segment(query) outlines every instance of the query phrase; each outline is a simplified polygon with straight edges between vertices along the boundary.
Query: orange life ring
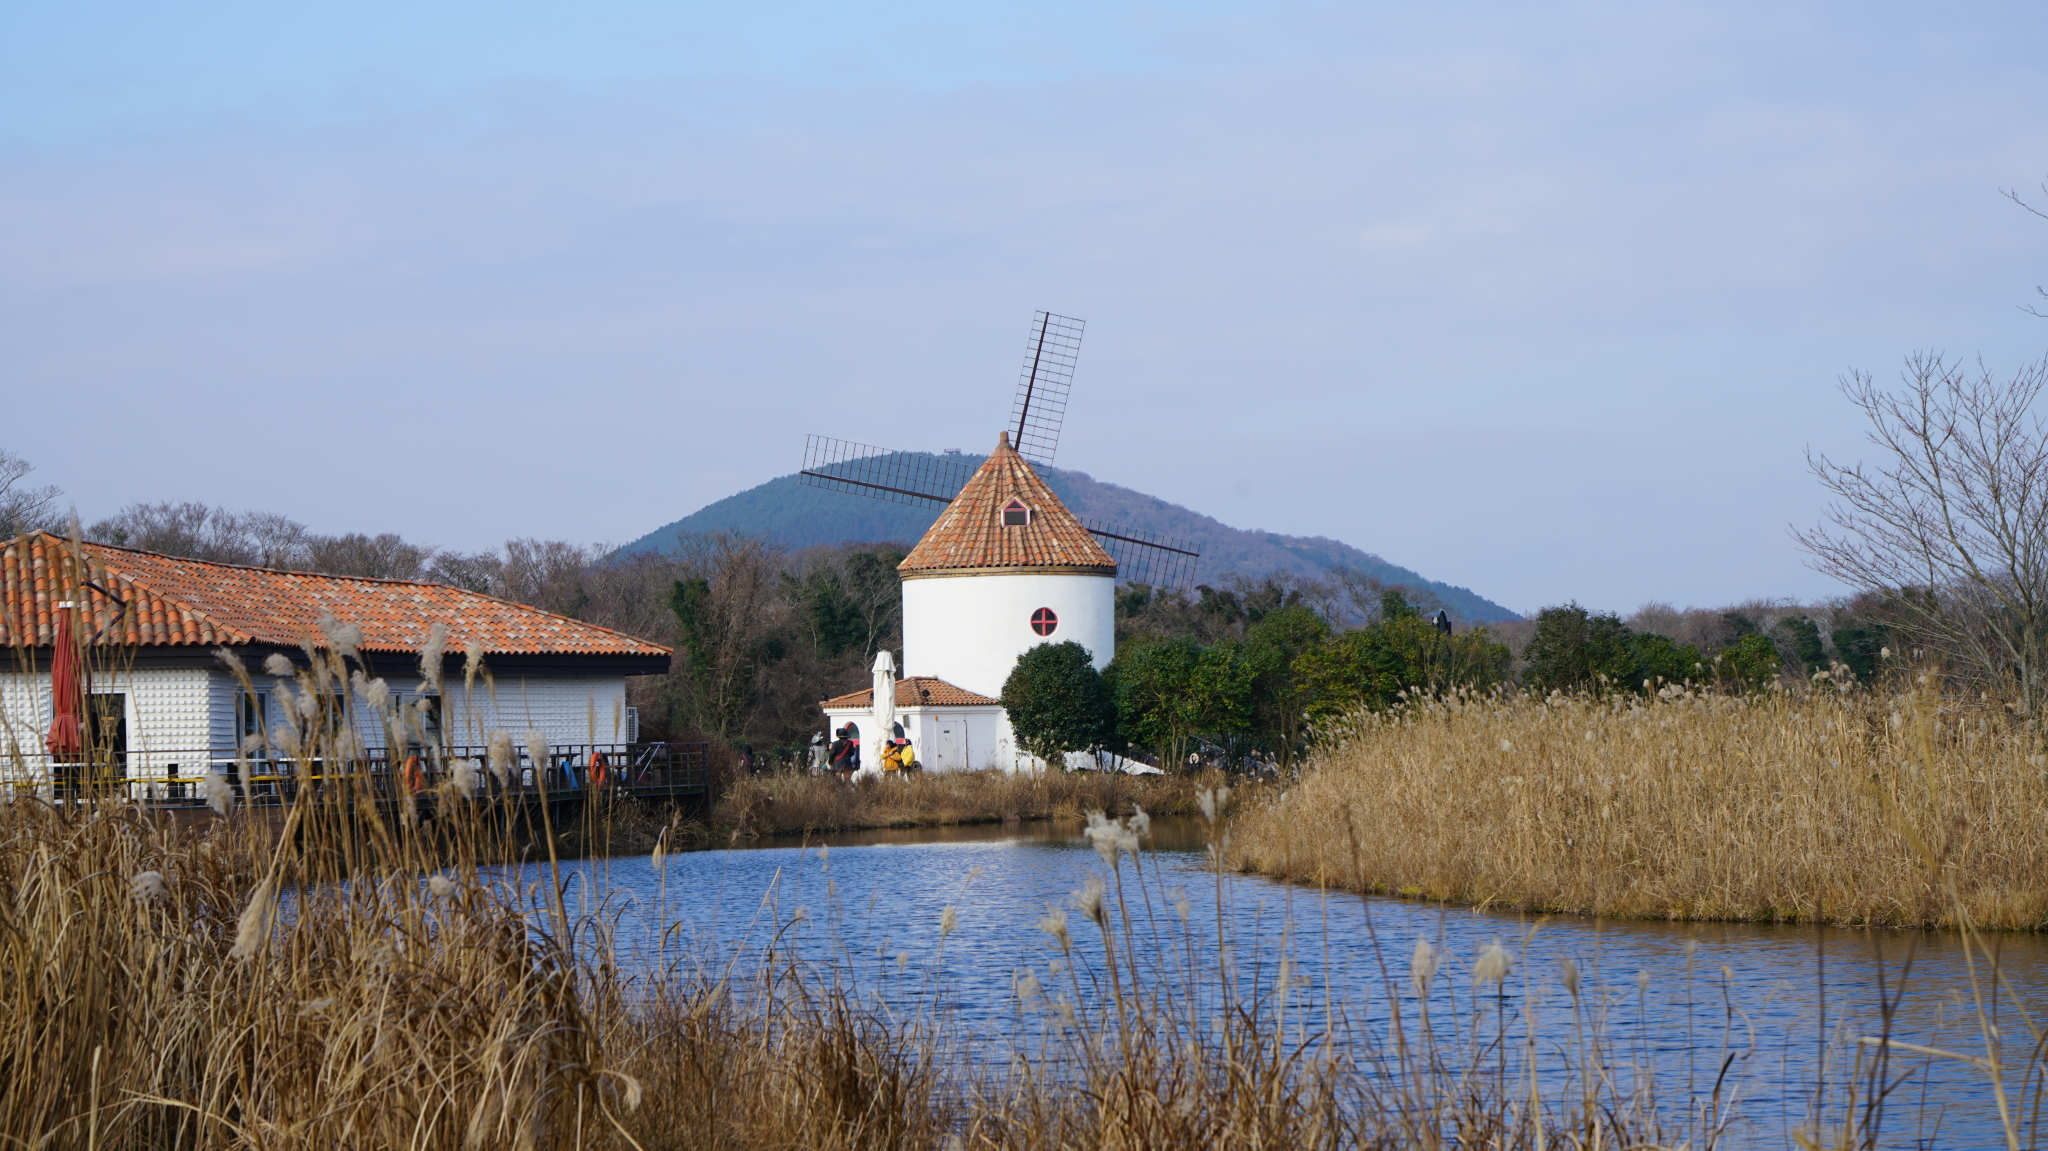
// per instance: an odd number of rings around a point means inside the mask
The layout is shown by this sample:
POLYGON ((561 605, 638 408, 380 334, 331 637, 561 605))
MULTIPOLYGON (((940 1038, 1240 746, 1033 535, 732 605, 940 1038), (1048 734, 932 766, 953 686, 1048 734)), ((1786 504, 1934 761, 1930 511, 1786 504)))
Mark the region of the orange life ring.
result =
POLYGON ((421 766, 417 755, 409 755, 403 770, 404 780, 410 791, 416 793, 423 789, 423 780, 421 766))
POLYGON ((590 778, 593 787, 602 788, 608 785, 609 779, 608 763, 604 755, 599 752, 593 752, 589 762, 590 778))

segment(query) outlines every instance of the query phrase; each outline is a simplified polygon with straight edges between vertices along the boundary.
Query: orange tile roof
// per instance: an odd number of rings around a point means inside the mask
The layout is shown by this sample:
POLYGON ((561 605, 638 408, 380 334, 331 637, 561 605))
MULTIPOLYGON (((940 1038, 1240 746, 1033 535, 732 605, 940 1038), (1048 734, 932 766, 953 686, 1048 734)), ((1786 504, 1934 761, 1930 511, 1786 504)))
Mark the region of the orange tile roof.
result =
POLYGON ((1005 431, 991 455, 969 480, 898 568, 905 573, 999 567, 1060 567, 1114 574, 1117 562, 1060 501, 1026 461, 1011 447, 1005 431), (1031 511, 1028 524, 1004 527, 1002 511, 1015 498, 1031 511))
POLYGON ((365 651, 418 652, 436 621, 447 627, 447 651, 460 654, 473 639, 492 654, 578 654, 664 656, 672 651, 607 628, 477 593, 433 583, 282 571, 194 560, 90 542, 81 544, 86 588, 70 541, 48 533, 33 533, 0 543, 0 646, 42 646, 52 642, 55 605, 66 600, 90 603, 91 625, 102 646, 217 645, 322 643, 318 624, 324 616, 360 627, 365 651))
MULTIPOLYGON (((1000 706, 1000 701, 964 689, 935 677, 909 677, 896 682, 896 706, 900 709, 921 706, 944 707, 980 706, 1000 706), (920 690, 929 692, 929 698, 920 695, 920 690)), ((873 706, 873 687, 828 700, 820 705, 821 709, 865 709, 873 706)))

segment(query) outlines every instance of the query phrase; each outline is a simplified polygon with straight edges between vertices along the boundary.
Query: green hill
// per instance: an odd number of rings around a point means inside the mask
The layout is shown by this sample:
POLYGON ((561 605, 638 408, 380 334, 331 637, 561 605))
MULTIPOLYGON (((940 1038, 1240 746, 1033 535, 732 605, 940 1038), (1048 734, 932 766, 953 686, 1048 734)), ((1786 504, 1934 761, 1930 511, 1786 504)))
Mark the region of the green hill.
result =
MULTIPOLYGON (((1314 576, 1334 567, 1348 567, 1388 582, 1426 588, 1437 595, 1454 616, 1473 623, 1520 618, 1518 614, 1465 588, 1435 581, 1347 544, 1323 537, 1303 537, 1235 528, 1181 506, 1074 471, 1040 467, 1040 475, 1079 518, 1195 541, 1202 554, 1195 576, 1200 582, 1216 585, 1232 573, 1255 577, 1283 569, 1314 576)), ((622 552, 670 550, 679 534, 726 530, 763 535, 792 548, 856 541, 917 540, 934 521, 938 512, 806 486, 792 473, 718 501, 623 546, 622 552)), ((977 467, 983 457, 962 456, 965 466, 977 467)))

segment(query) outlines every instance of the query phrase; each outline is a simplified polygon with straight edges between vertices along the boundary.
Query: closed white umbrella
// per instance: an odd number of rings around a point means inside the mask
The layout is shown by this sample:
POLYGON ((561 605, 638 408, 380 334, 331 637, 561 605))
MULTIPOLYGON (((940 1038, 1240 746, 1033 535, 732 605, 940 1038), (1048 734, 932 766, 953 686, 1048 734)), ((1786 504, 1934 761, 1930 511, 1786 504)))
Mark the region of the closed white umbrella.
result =
POLYGON ((896 666, 891 651, 883 650, 877 654, 873 667, 873 729, 862 740, 862 774, 881 771, 881 755, 889 745, 895 721, 896 666))

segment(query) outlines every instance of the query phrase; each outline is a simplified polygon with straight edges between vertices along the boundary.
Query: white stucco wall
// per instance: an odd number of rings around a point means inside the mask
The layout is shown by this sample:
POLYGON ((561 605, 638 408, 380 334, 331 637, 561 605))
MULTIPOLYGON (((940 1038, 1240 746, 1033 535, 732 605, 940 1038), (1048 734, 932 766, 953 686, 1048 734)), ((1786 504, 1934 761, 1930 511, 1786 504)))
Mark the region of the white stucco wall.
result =
POLYGON ((997 698, 1019 655, 1040 644, 1075 640, 1087 648, 1097 669, 1107 666, 1114 654, 1114 576, 1088 574, 1010 573, 1003 574, 930 576, 903 580, 904 676, 935 676, 970 691, 997 698), (1037 636, 1030 625, 1033 613, 1040 607, 1049 608, 1058 616, 1058 628, 1049 636, 1037 636))
MULTIPOLYGON (((918 761, 928 771, 1015 770, 1018 765, 1011 751, 1010 730, 1005 713, 998 707, 934 707, 898 709, 897 718, 913 745, 918 761), (942 733, 942 727, 954 728, 954 738, 948 739, 942 733)), ((863 773, 879 772, 878 744, 870 738, 876 730, 872 711, 832 708, 824 713, 831 732, 850 722, 857 726, 862 736, 863 773)))

